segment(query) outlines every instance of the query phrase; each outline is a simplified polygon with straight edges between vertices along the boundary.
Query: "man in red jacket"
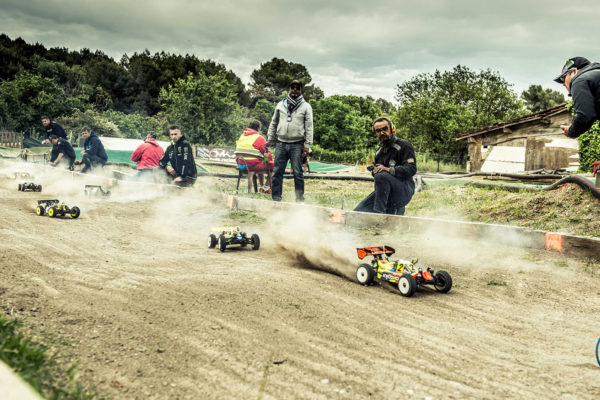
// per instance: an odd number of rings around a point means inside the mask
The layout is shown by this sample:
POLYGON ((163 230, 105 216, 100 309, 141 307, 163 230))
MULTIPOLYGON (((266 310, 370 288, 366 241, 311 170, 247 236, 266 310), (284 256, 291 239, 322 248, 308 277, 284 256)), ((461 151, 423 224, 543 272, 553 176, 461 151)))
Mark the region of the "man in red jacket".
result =
POLYGON ((158 165, 164 154, 164 151, 155 139, 155 135, 151 133, 146 136, 144 141, 134 152, 131 157, 131 160, 137 162, 138 177, 143 177, 150 174, 158 165))

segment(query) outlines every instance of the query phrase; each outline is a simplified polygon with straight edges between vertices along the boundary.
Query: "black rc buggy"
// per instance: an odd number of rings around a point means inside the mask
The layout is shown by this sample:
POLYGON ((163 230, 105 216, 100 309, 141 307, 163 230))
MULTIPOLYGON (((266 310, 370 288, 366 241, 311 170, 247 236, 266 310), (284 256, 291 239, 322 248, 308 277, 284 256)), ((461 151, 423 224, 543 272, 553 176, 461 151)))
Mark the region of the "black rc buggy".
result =
POLYGON ((378 247, 357 248, 358 257, 362 260, 367 256, 374 256, 370 264, 360 264, 356 271, 356 278, 358 282, 363 285, 371 285, 376 277, 379 280, 396 284, 402 296, 408 297, 412 296, 415 292, 418 286, 427 285, 432 285, 438 292, 445 293, 449 292, 452 287, 452 278, 448 272, 441 270, 435 272, 432 268, 428 267, 424 269, 416 266, 418 259, 414 259, 410 261, 404 260, 391 260, 387 257, 392 255, 396 250, 388 246, 382 246, 378 247))
POLYGON ((41 192, 42 190, 42 185, 38 185, 31 182, 27 182, 19 184, 18 185, 18 190, 21 191, 28 191, 41 192))
POLYGON ((208 247, 213 248, 218 245, 220 251, 224 252, 227 246, 239 244, 242 247, 246 247, 249 243, 252 247, 252 250, 258 250, 260 246, 260 237, 256 234, 252 234, 249 238, 246 233, 241 231, 240 227, 234 226, 236 227, 214 227, 211 229, 211 233, 208 238, 208 247))
POLYGON ((38 216, 42 216, 46 214, 51 217, 55 217, 69 215, 73 218, 78 218, 80 215, 80 210, 77 206, 69 207, 65 204, 60 202, 60 200, 56 199, 52 199, 50 200, 38 200, 38 205, 36 209, 36 213, 38 216))
POLYGON ((110 197, 112 191, 103 189, 102 186, 98 185, 85 185, 84 192, 84 193, 87 197, 93 197, 106 198, 110 197))

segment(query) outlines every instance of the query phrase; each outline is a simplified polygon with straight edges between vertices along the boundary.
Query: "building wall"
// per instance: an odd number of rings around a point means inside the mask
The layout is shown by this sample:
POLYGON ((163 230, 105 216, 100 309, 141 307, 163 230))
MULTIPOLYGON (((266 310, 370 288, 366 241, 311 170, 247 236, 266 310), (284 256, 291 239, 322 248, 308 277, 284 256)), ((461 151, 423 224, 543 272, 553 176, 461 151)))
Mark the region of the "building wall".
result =
POLYGON ((571 118, 569 112, 565 112, 545 119, 513 126, 482 134, 478 136, 469 138, 468 148, 471 171, 500 172, 510 172, 529 171, 541 169, 565 169, 573 171, 578 170, 578 140, 565 138, 559 125, 570 123, 571 118))

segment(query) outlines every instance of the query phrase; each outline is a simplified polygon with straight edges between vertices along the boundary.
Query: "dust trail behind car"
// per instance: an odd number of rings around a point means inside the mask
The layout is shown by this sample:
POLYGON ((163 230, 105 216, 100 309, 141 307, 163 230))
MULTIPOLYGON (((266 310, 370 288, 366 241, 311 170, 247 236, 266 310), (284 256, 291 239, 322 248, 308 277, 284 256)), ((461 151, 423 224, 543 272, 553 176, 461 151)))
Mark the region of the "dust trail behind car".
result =
POLYGON ((268 216, 266 232, 261 235, 265 237, 262 242, 266 248, 270 248, 295 261, 296 265, 303 268, 317 270, 333 274, 349 280, 354 280, 356 265, 356 247, 360 247, 360 239, 347 230, 341 225, 333 224, 319 216, 313 208, 300 206, 293 211, 279 211, 268 216))

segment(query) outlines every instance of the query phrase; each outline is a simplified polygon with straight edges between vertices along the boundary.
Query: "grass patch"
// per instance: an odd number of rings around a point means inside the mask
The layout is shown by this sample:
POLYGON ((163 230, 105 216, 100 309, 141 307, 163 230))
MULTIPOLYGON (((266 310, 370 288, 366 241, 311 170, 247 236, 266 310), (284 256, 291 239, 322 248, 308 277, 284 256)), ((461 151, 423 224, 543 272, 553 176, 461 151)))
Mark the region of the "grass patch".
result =
POLYGON ((488 282, 488 285, 493 286, 507 286, 507 282, 503 281, 498 281, 493 279, 488 282))
POLYGON ((34 343, 32 339, 23 335, 19 330, 21 326, 21 322, 17 320, 8 320, 0 316, 0 359, 13 369, 41 395, 45 398, 54 399, 94 399, 98 398, 95 392, 85 388, 78 380, 77 372, 74 364, 65 364, 61 357, 45 346, 34 343))
POLYGON ((265 218, 258 215, 253 212, 241 210, 236 210, 229 212, 228 217, 233 220, 240 223, 259 224, 267 220, 265 218))

